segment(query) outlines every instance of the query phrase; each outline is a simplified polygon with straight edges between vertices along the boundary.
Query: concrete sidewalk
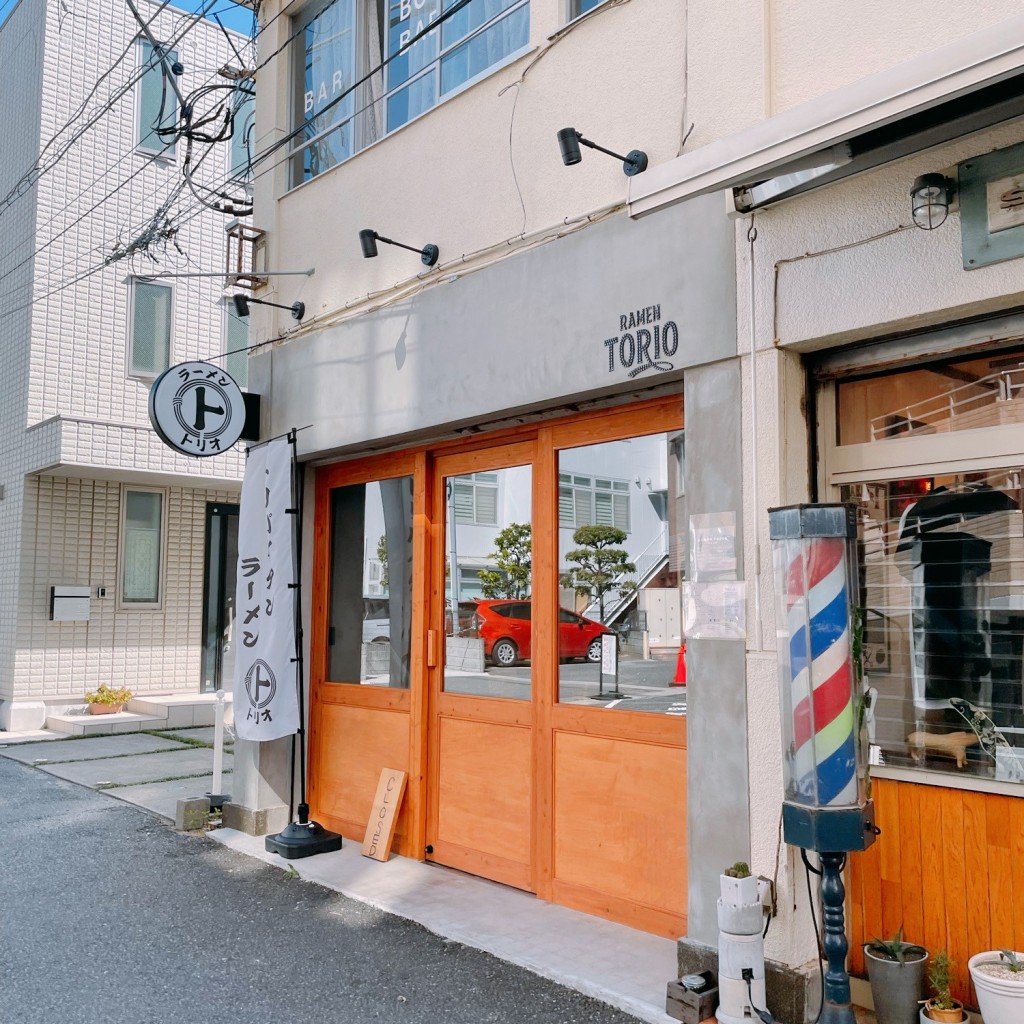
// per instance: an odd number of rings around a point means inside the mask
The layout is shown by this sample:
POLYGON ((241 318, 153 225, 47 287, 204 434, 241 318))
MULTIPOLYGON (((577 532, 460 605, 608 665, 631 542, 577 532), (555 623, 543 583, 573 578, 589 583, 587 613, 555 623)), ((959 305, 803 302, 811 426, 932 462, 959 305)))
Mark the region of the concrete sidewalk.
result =
MULTIPOLYGON (((341 851, 289 862, 265 851, 264 839, 220 827, 208 833, 209 838, 266 863, 297 874, 352 899, 417 923, 442 937, 478 949, 619 1008, 650 1024, 676 1024, 664 1011, 666 984, 677 976, 675 942, 539 900, 527 893, 440 866, 394 856, 384 864, 361 857, 359 844, 346 840, 341 851)), ((0 732, 0 755, 145 809, 173 824, 178 800, 207 794, 212 789, 213 727, 205 726, 94 736, 69 736, 45 731, 19 734, 0 732)), ((231 792, 232 747, 225 745, 223 790, 231 792)))

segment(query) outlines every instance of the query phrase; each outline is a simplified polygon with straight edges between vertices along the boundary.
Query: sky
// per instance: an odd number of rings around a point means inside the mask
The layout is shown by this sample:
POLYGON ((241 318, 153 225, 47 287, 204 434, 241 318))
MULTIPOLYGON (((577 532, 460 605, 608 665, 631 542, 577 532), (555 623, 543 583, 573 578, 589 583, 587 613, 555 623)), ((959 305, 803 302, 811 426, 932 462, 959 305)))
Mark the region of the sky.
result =
MULTIPOLYGON (((217 0, 212 11, 218 15, 226 28, 248 34, 253 24, 252 12, 230 0, 217 0)), ((193 12, 201 8, 208 0, 173 0, 169 5, 186 11, 193 12)), ((16 6, 17 0, 0 0, 0 25, 5 20, 7 15, 16 6)), ((89 0, 65 0, 73 11, 76 4, 88 4, 89 0)))

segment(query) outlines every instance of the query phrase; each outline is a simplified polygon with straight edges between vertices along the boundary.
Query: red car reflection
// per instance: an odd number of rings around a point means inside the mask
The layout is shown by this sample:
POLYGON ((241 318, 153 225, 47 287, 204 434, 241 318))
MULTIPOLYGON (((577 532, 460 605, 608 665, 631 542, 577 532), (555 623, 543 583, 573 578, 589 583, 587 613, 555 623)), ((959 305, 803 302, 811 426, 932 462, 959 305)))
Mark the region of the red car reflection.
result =
MULTIPOLYGON (((477 635, 484 640, 484 654, 496 665, 507 667, 531 658, 531 605, 529 601, 505 600, 481 600, 476 603, 477 635)), ((559 658, 563 660, 574 658, 584 658, 592 662, 601 661, 601 636, 614 632, 600 623, 577 614, 567 609, 559 608, 559 658)))

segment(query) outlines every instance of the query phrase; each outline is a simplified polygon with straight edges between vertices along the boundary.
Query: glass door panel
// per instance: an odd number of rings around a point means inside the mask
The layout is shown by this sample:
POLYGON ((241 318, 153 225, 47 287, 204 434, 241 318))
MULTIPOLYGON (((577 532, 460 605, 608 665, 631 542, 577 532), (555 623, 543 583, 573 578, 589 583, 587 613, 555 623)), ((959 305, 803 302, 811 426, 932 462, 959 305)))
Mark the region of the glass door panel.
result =
POLYGON ((443 687, 446 693, 530 700, 532 687, 532 467, 515 466, 487 471, 480 471, 445 478, 445 663, 443 687))
POLYGON ((238 504, 207 504, 206 535, 201 692, 212 692, 232 685, 234 669, 235 584, 237 564, 238 504))
POLYGON ((413 482, 410 475, 336 487, 331 492, 331 551, 327 681, 406 689, 410 686, 413 562, 412 552, 413 482))
POLYGON ((679 430, 563 449, 558 454, 559 702, 591 706, 596 702, 613 707, 675 715, 685 714, 685 690, 676 688, 681 643, 681 588, 684 560, 683 432, 679 430), (614 657, 602 667, 602 646, 612 643, 614 657))

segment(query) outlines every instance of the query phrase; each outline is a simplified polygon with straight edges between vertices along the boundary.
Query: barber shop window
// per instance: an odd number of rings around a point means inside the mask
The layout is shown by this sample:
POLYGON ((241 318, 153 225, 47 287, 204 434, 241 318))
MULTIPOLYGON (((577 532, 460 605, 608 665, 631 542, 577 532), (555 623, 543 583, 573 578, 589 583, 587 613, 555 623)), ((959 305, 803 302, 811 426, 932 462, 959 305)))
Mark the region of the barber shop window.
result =
POLYGON ((859 506, 863 663, 874 699, 867 727, 880 763, 1011 782, 1024 782, 1024 431, 1024 352, 1002 352, 964 360, 938 362, 904 371, 841 382, 836 388, 838 446, 857 445, 868 471, 862 480, 843 482, 840 497, 859 506))
POLYGON ((412 563, 412 477, 401 477, 334 488, 331 499, 331 554, 327 681, 408 689, 410 682, 412 563))
POLYGON ((451 0, 332 0, 313 5, 298 22, 293 63, 296 101, 293 124, 299 131, 293 150, 293 185, 311 179, 434 107, 437 103, 527 47, 529 39, 529 0, 473 0, 464 7, 451 0))

